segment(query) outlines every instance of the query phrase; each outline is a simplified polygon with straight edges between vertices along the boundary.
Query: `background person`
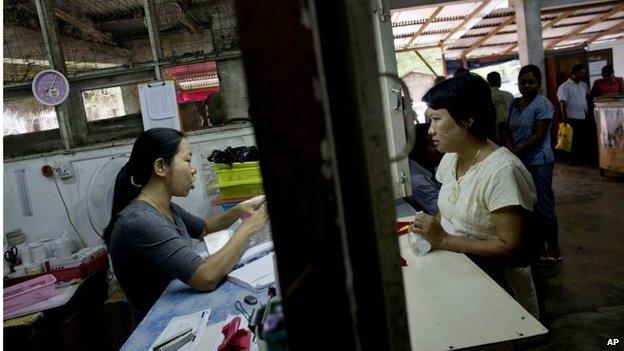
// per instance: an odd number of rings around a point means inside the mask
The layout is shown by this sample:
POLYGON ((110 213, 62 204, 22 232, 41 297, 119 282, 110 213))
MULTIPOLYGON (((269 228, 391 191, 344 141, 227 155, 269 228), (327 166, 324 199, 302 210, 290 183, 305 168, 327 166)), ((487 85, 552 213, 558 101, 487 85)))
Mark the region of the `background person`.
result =
POLYGON ((552 187, 553 169, 555 160, 550 138, 550 127, 552 123, 554 108, 548 99, 540 94, 541 82, 542 78, 540 69, 534 65, 522 66, 518 76, 518 86, 522 97, 514 99, 511 103, 509 109, 509 132, 506 139, 506 146, 521 159, 531 175, 536 188, 537 201, 534 207, 534 212, 543 231, 543 238, 547 245, 546 254, 542 257, 542 261, 561 261, 561 255, 558 243, 558 224, 555 209, 555 202, 552 187))
POLYGON ((490 72, 486 78, 490 86, 492 101, 496 110, 496 126, 498 142, 502 143, 504 139, 505 124, 507 123, 508 111, 509 106, 514 97, 511 93, 500 89, 501 85, 501 75, 497 72, 490 72))
POLYGON ((117 174, 111 220, 103 236, 108 246, 115 274, 131 305, 136 322, 141 320, 160 296, 172 279, 178 279, 199 291, 213 291, 229 272, 245 250, 249 237, 263 228, 268 218, 263 200, 244 202, 224 213, 204 219, 192 215, 171 201, 172 196, 186 197, 193 187, 197 170, 191 163, 191 146, 176 129, 154 128, 144 132, 136 139, 128 162, 117 174), (192 238, 200 239, 207 234, 227 228, 244 214, 251 214, 250 218, 238 228, 226 245, 219 251, 204 260, 194 251, 192 238))
POLYGON ((560 106, 562 118, 562 122, 570 124, 573 130, 572 145, 569 162, 575 164, 587 163, 596 151, 596 145, 591 145, 595 131, 595 127, 591 120, 587 118, 588 108, 587 98, 590 91, 588 85, 585 81, 587 77, 587 71, 585 66, 581 64, 576 64, 572 67, 569 79, 560 85, 557 92, 557 96, 560 102, 560 106))
POLYGON ((595 81, 592 87, 591 94, 593 97, 602 96, 609 96, 624 95, 624 79, 621 77, 615 77, 613 67, 612 65, 606 65, 602 68, 601 73, 603 78, 595 81))
POLYGON ((435 217, 422 213, 417 215, 410 229, 424 236, 431 243, 432 248, 466 253, 503 287, 509 287, 520 304, 535 317, 539 316, 537 298, 531 274, 530 266, 512 267, 523 256, 525 220, 527 211, 532 211, 536 199, 535 190, 531 176, 520 160, 507 149, 498 146, 487 137, 493 135, 496 116, 488 83, 476 74, 465 73, 440 83, 428 91, 422 99, 428 104, 427 114, 431 117, 430 133, 434 144, 444 155, 437 170, 436 178, 442 184, 438 201, 439 215, 435 217))

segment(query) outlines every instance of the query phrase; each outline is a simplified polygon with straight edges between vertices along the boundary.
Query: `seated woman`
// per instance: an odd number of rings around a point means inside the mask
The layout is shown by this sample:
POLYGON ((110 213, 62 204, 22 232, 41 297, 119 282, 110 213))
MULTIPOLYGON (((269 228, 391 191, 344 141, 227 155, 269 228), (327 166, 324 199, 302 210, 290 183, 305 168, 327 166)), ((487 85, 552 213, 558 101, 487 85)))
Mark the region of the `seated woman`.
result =
POLYGON ((537 298, 529 267, 517 268, 513 266, 522 257, 526 211, 532 211, 536 199, 535 188, 530 174, 519 159, 508 150, 498 146, 487 138, 495 135, 496 112, 492 102, 489 84, 476 74, 463 73, 438 84, 428 91, 422 100, 428 104, 427 115, 432 119, 429 133, 440 152, 445 153, 436 172, 436 178, 441 184, 438 202, 439 214, 435 217, 422 213, 418 214, 412 224, 412 230, 424 236, 431 244, 434 249, 455 251, 465 253, 472 258, 501 286, 511 288, 517 301, 534 316, 538 316, 537 298))
POLYGON ((104 238, 108 245, 114 272, 132 307, 136 323, 140 321, 163 292, 172 279, 178 279, 199 291, 213 291, 222 279, 227 275, 244 251, 249 237, 263 228, 268 219, 266 205, 261 201, 242 203, 224 213, 205 219, 198 218, 170 201, 173 196, 186 197, 193 187, 197 170, 191 163, 191 146, 176 129, 155 128, 144 132, 135 141, 129 161, 119 172, 116 179, 111 221, 106 229, 104 238), (250 218, 242 224, 222 249, 204 260, 193 249, 192 237, 199 239, 210 233, 227 228, 244 214, 251 214, 250 218))

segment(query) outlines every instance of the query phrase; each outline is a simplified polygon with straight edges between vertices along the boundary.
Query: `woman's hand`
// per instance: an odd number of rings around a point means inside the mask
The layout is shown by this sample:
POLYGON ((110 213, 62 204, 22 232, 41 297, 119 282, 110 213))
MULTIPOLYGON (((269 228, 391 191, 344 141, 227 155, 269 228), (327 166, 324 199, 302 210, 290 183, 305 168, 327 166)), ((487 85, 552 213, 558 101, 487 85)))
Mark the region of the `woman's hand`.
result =
POLYGON ((266 199, 264 195, 260 195, 248 200, 242 202, 237 205, 230 210, 234 210, 238 215, 238 217, 245 215, 251 215, 257 210, 265 203, 266 203, 266 199))
POLYGON ((422 235, 432 246, 432 248, 437 249, 442 248, 443 243, 448 234, 445 232, 437 218, 427 214, 421 212, 417 213, 413 222, 409 230, 422 235))
POLYGON ((268 214, 267 207, 266 203, 262 203, 258 209, 254 211, 248 219, 241 225, 241 229, 244 229, 246 234, 249 236, 254 234, 264 228, 269 219, 268 214))

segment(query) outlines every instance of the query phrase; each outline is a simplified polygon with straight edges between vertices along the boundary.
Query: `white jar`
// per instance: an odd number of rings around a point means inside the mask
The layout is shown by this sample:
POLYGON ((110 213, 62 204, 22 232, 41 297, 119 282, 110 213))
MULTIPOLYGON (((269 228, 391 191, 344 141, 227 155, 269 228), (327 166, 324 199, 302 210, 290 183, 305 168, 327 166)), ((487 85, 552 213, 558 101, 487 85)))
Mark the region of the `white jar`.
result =
POLYGON ((21 263, 24 265, 32 263, 32 257, 30 249, 28 244, 24 243, 17 246, 18 251, 18 255, 21 259, 21 263))
POLYGON ((48 258, 46 250, 42 243, 38 242, 30 244, 29 245, 30 250, 32 257, 33 264, 34 263, 39 263, 39 264, 48 258))
POLYGON ((50 238, 48 238, 41 241, 42 245, 45 247, 47 254, 48 258, 50 258, 54 257, 52 245, 54 240, 50 238))

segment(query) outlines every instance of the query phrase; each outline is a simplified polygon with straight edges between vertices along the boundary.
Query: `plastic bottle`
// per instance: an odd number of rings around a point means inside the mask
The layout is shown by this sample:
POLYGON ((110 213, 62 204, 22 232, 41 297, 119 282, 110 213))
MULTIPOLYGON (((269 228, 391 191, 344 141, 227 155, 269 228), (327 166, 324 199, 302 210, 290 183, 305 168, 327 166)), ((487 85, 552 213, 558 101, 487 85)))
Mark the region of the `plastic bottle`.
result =
POLYGON ((413 254, 420 256, 424 255, 430 251, 431 251, 431 244, 419 234, 410 231, 408 234, 408 241, 410 245, 413 254))

